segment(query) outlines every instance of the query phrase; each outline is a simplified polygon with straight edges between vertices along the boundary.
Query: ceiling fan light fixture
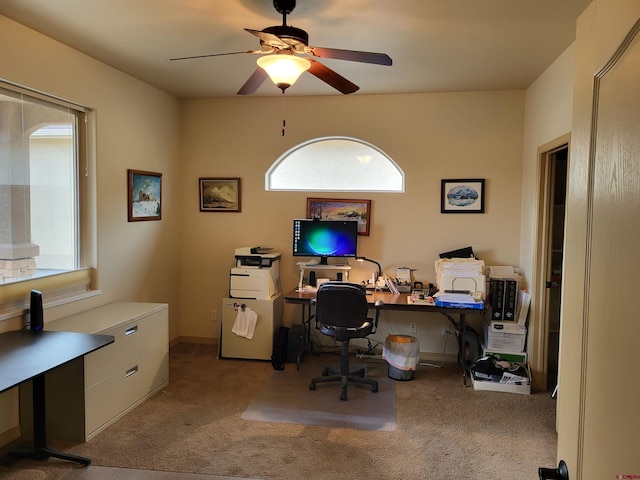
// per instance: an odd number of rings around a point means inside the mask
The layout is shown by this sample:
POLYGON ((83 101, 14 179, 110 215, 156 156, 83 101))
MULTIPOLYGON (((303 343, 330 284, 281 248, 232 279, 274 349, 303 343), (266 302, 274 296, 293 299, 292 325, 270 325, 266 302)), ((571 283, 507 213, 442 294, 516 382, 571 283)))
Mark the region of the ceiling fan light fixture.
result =
POLYGON ((311 63, 308 59, 286 54, 274 54, 260 57, 257 61, 257 64, 266 71, 273 83, 284 92, 284 90, 294 84, 302 73, 310 68, 311 63))

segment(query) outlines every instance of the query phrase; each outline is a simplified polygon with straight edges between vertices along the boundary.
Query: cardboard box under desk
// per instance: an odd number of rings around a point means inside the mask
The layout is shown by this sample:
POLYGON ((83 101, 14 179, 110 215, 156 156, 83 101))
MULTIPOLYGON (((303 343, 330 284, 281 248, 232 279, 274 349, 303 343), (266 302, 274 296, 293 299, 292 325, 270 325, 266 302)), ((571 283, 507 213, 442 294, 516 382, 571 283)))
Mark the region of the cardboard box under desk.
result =
POLYGON ((494 391, 511 393, 522 394, 531 394, 531 373, 528 363, 526 367, 529 379, 529 383, 525 385, 511 384, 502 384, 498 382, 478 380, 474 378, 473 374, 470 375, 474 389, 475 390, 494 391))
POLYGON ((500 360, 504 360, 516 363, 526 364, 528 359, 527 352, 518 352, 486 347, 486 345, 481 345, 483 356, 492 355, 500 360))
POLYGON ((512 322, 488 322, 484 321, 484 344, 487 349, 496 349, 513 352, 523 352, 525 345, 527 329, 512 322))

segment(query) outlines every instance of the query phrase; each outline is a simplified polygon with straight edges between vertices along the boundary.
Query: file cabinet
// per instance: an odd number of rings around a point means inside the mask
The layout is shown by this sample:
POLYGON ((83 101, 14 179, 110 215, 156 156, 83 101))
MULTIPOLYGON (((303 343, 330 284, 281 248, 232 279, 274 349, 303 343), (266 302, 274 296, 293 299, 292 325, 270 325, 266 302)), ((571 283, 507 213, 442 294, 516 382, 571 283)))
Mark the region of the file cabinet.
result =
POLYGON ((120 302, 110 304, 55 321, 44 326, 47 330, 72 331, 113 335, 116 339, 113 344, 91 353, 78 361, 50 373, 61 376, 47 390, 47 430, 53 438, 83 441, 88 440, 168 384, 169 377, 168 340, 168 304, 155 303, 120 302))

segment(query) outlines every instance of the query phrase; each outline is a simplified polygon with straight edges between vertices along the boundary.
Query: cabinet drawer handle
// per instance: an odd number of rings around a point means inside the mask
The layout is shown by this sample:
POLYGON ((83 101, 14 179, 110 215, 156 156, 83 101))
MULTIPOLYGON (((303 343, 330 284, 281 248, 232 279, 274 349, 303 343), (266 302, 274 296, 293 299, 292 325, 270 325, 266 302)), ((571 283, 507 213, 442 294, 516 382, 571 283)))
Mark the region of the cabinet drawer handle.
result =
POLYGON ((128 336, 137 333, 138 329, 138 325, 133 326, 125 330, 125 336, 128 336))
POLYGON ((127 378, 133 375, 138 372, 138 365, 135 365, 135 366, 131 368, 125 372, 125 377, 127 378))

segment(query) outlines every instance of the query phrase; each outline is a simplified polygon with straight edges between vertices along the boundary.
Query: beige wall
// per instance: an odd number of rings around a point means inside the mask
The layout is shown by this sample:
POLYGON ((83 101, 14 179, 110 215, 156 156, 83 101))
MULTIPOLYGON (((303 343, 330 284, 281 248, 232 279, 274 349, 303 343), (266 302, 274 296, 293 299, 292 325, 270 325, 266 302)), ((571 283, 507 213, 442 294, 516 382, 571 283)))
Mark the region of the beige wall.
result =
POLYGON ((0 49, 0 78, 73 101, 96 110, 96 129, 95 164, 90 165, 89 176, 82 179, 85 184, 95 184, 96 198, 98 288, 103 292, 98 297, 45 311, 45 321, 50 321, 65 315, 117 300, 164 302, 171 303, 172 332, 176 335, 178 303, 178 248, 179 232, 176 227, 179 209, 178 178, 178 101, 170 96, 67 47, 0 16, 0 43, 13 47, 0 49), (127 223, 127 172, 129 168, 163 173, 163 208, 161 221, 127 223))
MULTIPOLYGON (((0 78, 67 99, 96 109, 96 130, 95 161, 90 165, 89 176, 82 179, 85 185, 94 185, 98 280, 97 284, 102 294, 87 300, 45 310, 45 323, 64 316, 117 300, 165 302, 170 304, 171 335, 176 337, 178 324, 179 242, 178 216, 179 212, 178 101, 162 92, 0 16, 0 44, 12 47, 0 49, 0 78), (130 168, 163 173, 163 208, 161 221, 127 223, 127 172, 130 168)), ((15 424, 17 403, 11 391, 1 397, 0 429, 15 424)), ((6 325, 21 325, 13 320, 6 320, 6 325)), ((0 430, 0 443, 8 437, 0 430)))
MULTIPOLYGON (((405 266, 415 268, 415 278, 424 282, 435 282, 434 263, 440 252, 470 245, 487 264, 519 264, 519 251, 524 92, 480 92, 431 94, 334 97, 285 97, 286 137, 279 136, 283 110, 281 98, 247 98, 188 100, 181 103, 181 178, 183 247, 181 251, 181 313, 180 336, 217 337, 216 324, 211 322, 210 310, 220 310, 220 299, 228 294, 228 273, 234 262, 234 248, 252 245, 269 246, 282 253, 281 275, 283 290, 292 290, 299 282, 296 262, 291 255, 292 219, 305 216, 307 196, 372 199, 371 236, 359 238, 360 254, 378 261, 386 272, 395 275, 395 268, 405 266), (310 139, 330 135, 352 136, 374 144, 393 158, 406 173, 406 190, 405 194, 363 193, 264 192, 264 173, 279 156, 293 146, 310 139), (486 178, 486 214, 444 215, 440 213, 440 181, 444 178, 486 178), (242 213, 200 213, 198 206, 198 177, 242 177, 242 213)), ((442 351, 444 340, 439 334, 439 324, 447 322, 435 316, 417 327, 422 350, 442 351), (438 330, 436 339, 419 335, 432 329, 438 330)), ((354 264, 351 280, 360 281, 370 275, 372 265, 366 263, 363 269, 354 264)), ((299 312, 294 306, 286 306, 286 322, 298 319, 299 312)), ((384 340, 384 331, 378 335, 384 340)))
POLYGON ((573 91, 574 46, 572 45, 527 89, 524 122, 524 146, 521 189, 522 197, 520 251, 520 265, 528 282, 528 289, 533 294, 529 318, 529 333, 528 338, 531 369, 536 388, 545 388, 542 372, 545 367, 546 328, 539 323, 545 320, 543 308, 538 308, 543 302, 545 293, 540 286, 541 279, 536 278, 536 269, 539 262, 544 261, 544 257, 537 254, 537 241, 542 225, 538 225, 538 211, 545 206, 540 197, 541 167, 538 149, 570 133, 571 129, 573 91))

